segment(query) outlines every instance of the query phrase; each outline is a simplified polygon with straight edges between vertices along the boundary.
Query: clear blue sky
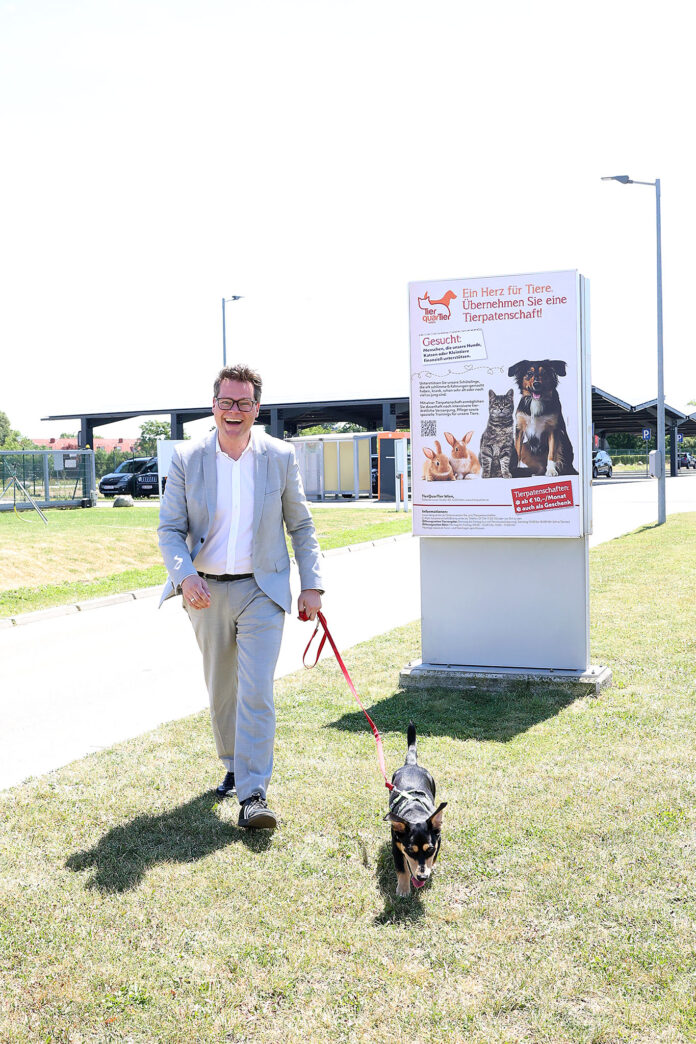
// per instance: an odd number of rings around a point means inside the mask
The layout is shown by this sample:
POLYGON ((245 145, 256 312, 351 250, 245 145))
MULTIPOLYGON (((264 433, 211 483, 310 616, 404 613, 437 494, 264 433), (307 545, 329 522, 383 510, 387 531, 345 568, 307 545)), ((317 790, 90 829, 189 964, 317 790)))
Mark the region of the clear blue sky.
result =
POLYGON ((642 180, 662 179, 666 399, 680 410, 696 395, 696 356, 692 341, 694 191, 690 166, 694 87, 690 38, 676 4, 499 2, 487 5, 434 0, 429 5, 403 0, 198 0, 196 4, 167 0, 0 0, 0 129, 3 141, 0 341, 3 358, 0 407, 26 435, 50 435, 69 425, 41 425, 40 416, 86 409, 197 405, 210 399, 212 378, 221 362, 221 297, 242 293, 245 300, 228 306, 228 356, 256 364, 266 377, 266 401, 408 394, 407 282, 419 280, 579 268, 592 282, 592 381, 635 404, 656 395, 654 189, 600 182, 601 175, 625 173, 642 180))

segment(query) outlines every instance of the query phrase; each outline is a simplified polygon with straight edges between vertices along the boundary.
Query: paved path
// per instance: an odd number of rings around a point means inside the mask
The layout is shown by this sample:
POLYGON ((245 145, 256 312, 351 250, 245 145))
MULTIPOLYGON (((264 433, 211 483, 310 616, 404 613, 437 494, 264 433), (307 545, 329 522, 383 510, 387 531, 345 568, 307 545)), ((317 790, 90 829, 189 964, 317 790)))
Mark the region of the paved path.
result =
MULTIPOLYGON (((207 705, 198 651, 186 614, 174 599, 157 611, 157 597, 150 596, 42 619, 23 625, 0 629, 0 789, 55 769, 73 760, 154 728, 160 723, 194 713, 207 705)), ((420 616, 419 542, 407 536, 325 555, 327 591, 324 610, 341 650, 420 616)), ((598 482, 594 487, 594 534, 589 542, 594 545, 656 520, 656 483, 648 479, 598 482)), ((299 669, 302 652, 311 632, 310 625, 288 618, 276 676, 299 669)), ((696 511, 696 471, 667 480, 667 512, 696 511)))

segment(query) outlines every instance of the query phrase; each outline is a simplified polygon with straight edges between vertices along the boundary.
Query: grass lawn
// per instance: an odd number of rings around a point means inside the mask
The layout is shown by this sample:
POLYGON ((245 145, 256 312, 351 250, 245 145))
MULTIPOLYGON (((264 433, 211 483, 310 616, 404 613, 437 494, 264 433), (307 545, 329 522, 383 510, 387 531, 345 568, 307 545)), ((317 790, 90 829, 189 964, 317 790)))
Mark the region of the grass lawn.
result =
MULTIPOLYGON (((35 513, 0 512, 0 618, 35 610, 164 583, 166 576, 157 544, 158 505, 136 501, 134 508, 115 509, 105 506, 87 510, 48 510, 49 525, 44 525, 35 513)), ((322 504, 312 506, 320 543, 323 550, 410 532, 411 516, 387 507, 335 507, 322 504)))
POLYGON ((407 900, 396 899, 384 814, 387 794, 377 773, 372 736, 333 663, 284 678, 277 686, 278 735, 271 799, 283 822, 276 834, 247 835, 236 828, 236 805, 217 802, 212 789, 220 777, 206 714, 179 721, 0 795, 0 1041, 128 1042, 466 1042, 470 1044, 610 1044, 696 1041, 696 903, 693 883, 696 852, 696 630, 693 608, 696 585, 696 527, 691 514, 610 542, 591 552, 593 662, 611 665, 615 684, 595 700, 521 688, 507 696, 398 691, 398 670, 419 651, 419 627, 408 626, 351 650, 347 664, 384 738, 390 771, 403 759, 408 717, 417 722, 421 761, 432 770, 447 806, 439 867, 434 882, 407 900))

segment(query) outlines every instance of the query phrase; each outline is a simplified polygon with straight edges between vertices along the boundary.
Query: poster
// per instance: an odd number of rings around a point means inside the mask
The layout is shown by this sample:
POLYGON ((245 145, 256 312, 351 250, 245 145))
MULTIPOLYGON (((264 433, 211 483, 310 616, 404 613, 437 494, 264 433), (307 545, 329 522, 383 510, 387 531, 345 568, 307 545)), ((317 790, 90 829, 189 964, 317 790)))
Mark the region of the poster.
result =
POLYGON ((409 292, 410 317, 413 532, 419 536, 530 537, 577 537, 583 535, 582 482, 583 439, 579 275, 575 270, 536 274, 410 283, 409 292))

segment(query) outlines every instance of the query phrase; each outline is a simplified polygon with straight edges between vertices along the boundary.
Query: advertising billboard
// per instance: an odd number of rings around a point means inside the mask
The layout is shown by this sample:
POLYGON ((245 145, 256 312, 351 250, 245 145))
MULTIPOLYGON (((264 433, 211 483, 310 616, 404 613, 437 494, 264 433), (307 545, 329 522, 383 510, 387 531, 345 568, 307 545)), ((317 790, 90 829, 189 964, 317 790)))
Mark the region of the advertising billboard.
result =
POLYGON ((583 509, 584 418, 582 402, 583 374, 581 278, 575 270, 524 275, 418 282, 409 284, 410 325, 413 534, 428 537, 578 537, 584 534, 583 509))

